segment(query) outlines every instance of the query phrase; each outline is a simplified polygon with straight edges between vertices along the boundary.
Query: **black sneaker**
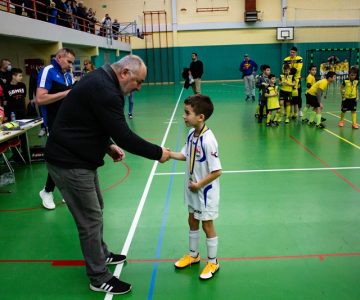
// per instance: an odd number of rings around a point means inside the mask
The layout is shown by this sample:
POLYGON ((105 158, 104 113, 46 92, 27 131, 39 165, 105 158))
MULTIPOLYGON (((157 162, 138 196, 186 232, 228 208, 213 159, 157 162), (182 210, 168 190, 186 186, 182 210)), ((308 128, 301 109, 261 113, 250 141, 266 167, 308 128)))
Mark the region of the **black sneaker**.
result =
POLYGON ((252 102, 255 102, 255 96, 252 96, 252 102))
POLYGON ((129 113, 128 116, 131 120, 133 117, 132 113, 129 113))
POLYGON ((325 128, 324 124, 320 123, 321 124, 317 124, 316 127, 316 128, 323 129, 325 128))
POLYGON ((106 258, 106 261, 105 261, 107 265, 114 264, 118 264, 122 263, 126 261, 126 256, 121 254, 115 254, 111 252, 110 251, 110 256, 106 258))
POLYGON ((310 121, 306 118, 304 118, 303 120, 302 118, 302 123, 308 123, 310 121))
POLYGON ((313 120, 312 122, 308 122, 309 127, 310 126, 314 126, 316 124, 313 120))
POLYGON ((250 97, 248 96, 247 95, 245 101, 248 102, 246 101, 250 100, 250 97))
POLYGON ((326 118, 321 117, 321 122, 327 121, 326 120, 326 118))
POLYGON ((121 281, 117 278, 113 276, 109 281, 98 286, 93 286, 95 285, 90 284, 90 289, 93 291, 102 292, 111 294, 115 295, 128 293, 131 289, 132 288, 131 284, 121 281))

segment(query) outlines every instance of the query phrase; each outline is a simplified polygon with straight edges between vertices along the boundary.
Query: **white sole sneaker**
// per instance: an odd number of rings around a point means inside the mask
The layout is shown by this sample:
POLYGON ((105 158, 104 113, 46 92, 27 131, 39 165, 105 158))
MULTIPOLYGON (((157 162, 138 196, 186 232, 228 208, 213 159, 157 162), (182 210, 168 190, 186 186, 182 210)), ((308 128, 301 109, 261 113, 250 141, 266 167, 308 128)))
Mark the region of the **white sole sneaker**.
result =
POLYGON ((56 208, 56 206, 54 202, 53 195, 52 193, 47 193, 44 189, 39 192, 39 195, 42 200, 42 203, 43 207, 47 209, 52 210, 56 208))

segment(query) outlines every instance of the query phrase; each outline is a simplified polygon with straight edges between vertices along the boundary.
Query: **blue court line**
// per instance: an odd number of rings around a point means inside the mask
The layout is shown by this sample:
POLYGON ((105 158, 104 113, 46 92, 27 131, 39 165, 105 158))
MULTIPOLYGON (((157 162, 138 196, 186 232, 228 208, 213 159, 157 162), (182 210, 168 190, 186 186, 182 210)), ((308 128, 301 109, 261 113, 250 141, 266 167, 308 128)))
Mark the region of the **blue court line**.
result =
MULTIPOLYGON (((156 259, 159 259, 162 245, 163 236, 167 219, 171 192, 173 183, 174 175, 171 175, 170 177, 167 194, 165 208, 163 213, 162 220, 156 253, 156 259)), ((153 295, 158 267, 158 263, 154 263, 151 277, 150 286, 148 294, 148 299, 151 300, 153 299, 153 295)), ((180 135, 183 129, 183 123, 180 124, 177 135, 175 151, 179 151, 180 135)), ((172 164, 172 174, 173 172, 174 174, 177 161, 173 159, 172 164)))

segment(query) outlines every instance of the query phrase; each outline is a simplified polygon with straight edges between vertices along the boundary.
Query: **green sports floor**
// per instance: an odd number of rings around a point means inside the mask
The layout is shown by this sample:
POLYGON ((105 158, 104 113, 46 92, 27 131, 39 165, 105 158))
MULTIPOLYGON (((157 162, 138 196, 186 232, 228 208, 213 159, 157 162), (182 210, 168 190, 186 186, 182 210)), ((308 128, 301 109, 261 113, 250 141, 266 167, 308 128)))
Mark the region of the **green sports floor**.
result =
MULTIPOLYGON (((323 131, 297 121, 270 128, 256 122, 254 116, 255 104, 244 102, 243 83, 203 83, 203 94, 210 95, 215 105, 215 112, 207 124, 214 132, 219 144, 219 152, 222 164, 220 217, 215 223, 219 238, 218 256, 221 268, 210 281, 200 281, 198 277, 206 261, 184 270, 176 270, 172 264, 188 250, 187 210, 183 202, 183 179, 184 163, 176 161, 161 164, 128 154, 123 163, 115 164, 106 158, 106 165, 98 170, 105 201, 104 218, 104 237, 112 251, 126 253, 129 261, 122 267, 110 267, 122 280, 132 283, 133 289, 129 294, 114 297, 90 291, 74 222, 58 191, 55 194, 57 210, 49 211, 42 208, 38 194, 45 182, 46 168, 44 163, 16 167, 16 183, 0 188, 13 190, 11 194, 0 194, 0 300, 45 299, 199 299, 290 300, 297 299, 360 300, 360 131, 352 130, 349 112, 343 128, 338 127, 340 100, 336 89, 330 88, 324 103, 324 115, 327 127, 323 131)), ((144 86, 140 93, 135 94, 134 119, 128 122, 134 131, 149 141, 179 150, 185 142, 187 130, 182 121, 182 100, 192 92, 185 90, 181 95, 181 85, 173 86, 144 86)), ((202 233, 200 254, 206 258, 205 237, 202 233)), ((45 142, 34 131, 31 142, 37 144, 45 142)))

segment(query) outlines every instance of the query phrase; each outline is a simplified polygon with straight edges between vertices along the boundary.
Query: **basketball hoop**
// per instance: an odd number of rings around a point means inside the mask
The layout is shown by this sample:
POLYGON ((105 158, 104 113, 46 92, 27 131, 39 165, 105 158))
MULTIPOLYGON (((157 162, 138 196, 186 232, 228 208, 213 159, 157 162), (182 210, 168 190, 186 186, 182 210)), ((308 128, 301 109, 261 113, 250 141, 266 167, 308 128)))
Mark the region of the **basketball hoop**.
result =
POLYGON ((277 30, 277 39, 278 41, 282 41, 293 40, 294 38, 294 27, 278 27, 277 30))

